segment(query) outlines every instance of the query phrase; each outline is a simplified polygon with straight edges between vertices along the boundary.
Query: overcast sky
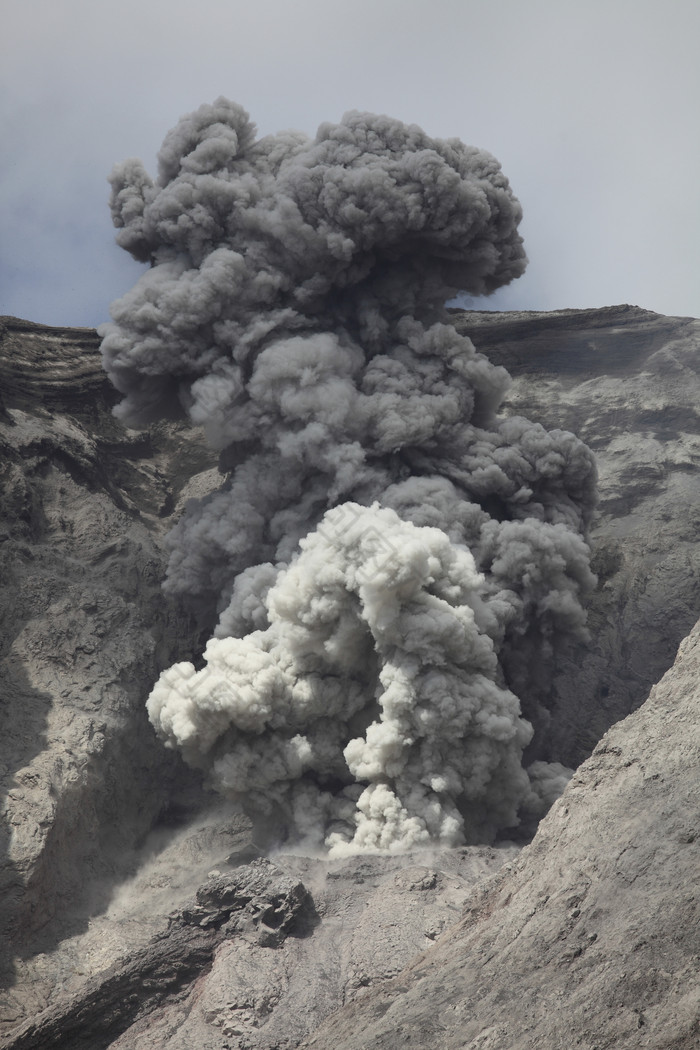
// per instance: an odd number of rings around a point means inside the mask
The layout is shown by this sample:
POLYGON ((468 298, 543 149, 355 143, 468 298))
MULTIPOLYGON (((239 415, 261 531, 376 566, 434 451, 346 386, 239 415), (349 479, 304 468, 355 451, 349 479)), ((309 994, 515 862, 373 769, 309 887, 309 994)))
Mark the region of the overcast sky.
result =
POLYGON ((115 162, 137 155, 155 175, 157 150, 177 117, 222 94, 245 105, 262 134, 295 127, 313 135, 319 124, 354 108, 389 114, 422 126, 431 136, 460 138, 496 155, 525 209, 522 229, 530 262, 527 273, 486 304, 501 309, 548 309, 630 303, 668 314, 700 316, 700 3, 695 0, 259 0, 119 0, 4 0, 0 51, 0 312, 50 324, 95 325, 108 318, 109 303, 133 284, 143 269, 114 243, 108 208, 108 174, 115 162))

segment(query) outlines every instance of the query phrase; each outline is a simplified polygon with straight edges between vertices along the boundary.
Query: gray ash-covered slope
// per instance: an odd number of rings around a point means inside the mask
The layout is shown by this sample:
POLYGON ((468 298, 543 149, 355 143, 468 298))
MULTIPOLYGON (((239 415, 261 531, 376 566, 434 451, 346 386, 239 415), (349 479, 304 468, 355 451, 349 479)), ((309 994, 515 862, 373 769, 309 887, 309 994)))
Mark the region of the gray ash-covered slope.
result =
MULTIPOLYGON (((235 883, 254 853, 245 851, 246 827, 230 808, 193 816, 184 809, 206 799, 182 764, 156 741, 143 707, 158 670, 196 645, 193 624, 161 595, 164 535, 184 494, 205 492, 217 483, 211 459, 195 433, 168 422, 141 434, 125 430, 111 415, 114 394, 101 376, 95 333, 2 319, 1 367, 2 583, 2 758, 4 769, 3 935, 15 958, 0 1005, 0 1035, 6 1047, 249 1047, 295 1047, 341 1005, 357 998, 356 1012, 318 1034, 316 1046, 468 1046, 462 1005, 482 995, 472 964, 497 951, 484 1011, 473 1010, 474 1045, 484 1049, 568 1044, 569 1013, 584 1046, 690 1046, 694 1006, 689 934, 694 929, 691 902, 675 891, 696 865, 692 829, 680 826, 696 806, 690 769, 697 758, 694 640, 651 704, 620 726, 579 774, 513 870, 469 900, 472 882, 514 854, 480 847, 422 855, 320 861, 275 857, 275 869, 247 866, 253 885, 270 876, 254 912, 226 910, 190 923, 192 896, 206 905, 220 878, 235 883), (264 893, 277 897, 300 881, 312 897, 309 908, 278 942, 265 921, 264 893), (453 920, 463 899, 469 906, 466 931, 392 985, 396 972, 453 920), (424 982, 420 1010, 412 982, 429 980, 428 966, 447 980, 444 996, 424 982), (98 1007, 111 995, 111 1013, 98 1007)), ((551 314, 453 314, 456 325, 515 377, 506 408, 578 433, 597 453, 600 496, 591 542, 600 585, 590 601, 591 643, 559 659, 546 758, 575 764, 588 755, 608 727, 642 703, 700 613, 696 543, 700 322, 619 307, 551 314)))
MULTIPOLYGON (((66 967, 63 985, 47 1006, 13 1031, 6 1045, 14 1050, 46 1050, 50 1047, 137 1050, 146 1045, 181 1050, 280 1050, 295 1047, 339 1006, 392 979, 415 956, 458 919, 464 899, 478 881, 517 855, 517 847, 503 846, 347 858, 343 860, 282 855, 243 864, 222 862, 216 869, 201 873, 198 890, 171 896, 170 913, 153 908, 154 884, 162 888, 176 861, 176 847, 151 862, 79 942, 58 949, 66 967)), ((179 838, 180 852, 195 837, 179 838)))
POLYGON ((540 826, 534 841, 468 900, 463 918, 432 950, 416 960, 393 981, 335 1015, 304 1047, 344 1050, 391 1050, 436 1047, 446 1050, 546 1050, 578 1046, 591 1050, 695 1050, 700 1044, 700 990, 698 983, 700 908, 696 889, 700 858, 697 822, 700 794, 697 774, 700 743, 700 629, 697 625, 681 645, 677 660, 641 708, 607 733, 540 826))
MULTIPOLYGON (((169 802, 170 789, 179 764, 156 743, 145 716, 144 697, 162 666, 196 631, 185 615, 162 597, 160 586, 164 568, 161 540, 180 491, 192 474, 214 464, 195 434, 166 424, 147 433, 129 432, 112 417, 115 395, 101 368, 97 334, 91 329, 50 328, 12 318, 1 318, 0 331, 0 763, 3 817, 0 868, 0 931, 2 984, 14 984, 9 958, 48 950, 59 939, 86 926, 89 911, 101 907, 117 874, 129 870, 134 849, 169 802)), ((0 1005, 0 1023, 5 1027, 45 1003, 24 989, 16 1002, 11 990, 0 1005)))

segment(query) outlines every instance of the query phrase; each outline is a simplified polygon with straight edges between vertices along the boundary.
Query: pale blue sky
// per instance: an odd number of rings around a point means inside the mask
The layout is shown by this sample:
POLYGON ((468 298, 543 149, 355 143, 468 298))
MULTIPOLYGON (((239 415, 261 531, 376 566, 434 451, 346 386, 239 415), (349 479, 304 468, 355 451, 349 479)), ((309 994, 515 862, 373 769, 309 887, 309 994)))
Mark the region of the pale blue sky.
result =
POLYGON ((323 120, 337 121, 351 107, 387 113, 421 125, 431 136, 458 137, 497 155, 526 213, 522 229, 531 263, 525 276, 498 294, 491 304, 504 309, 580 307, 629 302, 664 313, 700 316, 700 67, 700 3, 696 0, 297 0, 256 0, 255 5, 232 0, 128 0, 108 5, 95 0, 4 0, 0 57, 0 311, 51 324, 93 325, 108 318, 108 304, 134 283, 141 268, 114 244, 108 209, 108 174, 114 162, 138 155, 153 173, 160 141, 179 116, 223 94, 245 105, 263 134, 294 126, 312 135, 323 120))

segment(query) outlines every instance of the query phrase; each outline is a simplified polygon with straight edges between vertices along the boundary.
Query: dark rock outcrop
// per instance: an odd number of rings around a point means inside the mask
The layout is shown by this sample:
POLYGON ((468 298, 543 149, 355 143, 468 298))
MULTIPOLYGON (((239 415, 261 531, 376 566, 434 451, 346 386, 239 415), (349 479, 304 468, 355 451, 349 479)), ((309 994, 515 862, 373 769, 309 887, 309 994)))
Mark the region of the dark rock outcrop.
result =
POLYGON ((262 860, 225 875, 212 876, 168 921, 168 925, 146 945, 122 958, 25 1024, 6 1045, 14 1050, 77 1050, 80 1046, 94 1050, 112 1045, 123 1031, 146 1017, 168 996, 176 995, 186 984, 198 980, 210 969, 216 949, 221 943, 242 934, 262 947, 279 947, 288 935, 309 932, 316 914, 305 886, 276 869, 269 861, 262 860))

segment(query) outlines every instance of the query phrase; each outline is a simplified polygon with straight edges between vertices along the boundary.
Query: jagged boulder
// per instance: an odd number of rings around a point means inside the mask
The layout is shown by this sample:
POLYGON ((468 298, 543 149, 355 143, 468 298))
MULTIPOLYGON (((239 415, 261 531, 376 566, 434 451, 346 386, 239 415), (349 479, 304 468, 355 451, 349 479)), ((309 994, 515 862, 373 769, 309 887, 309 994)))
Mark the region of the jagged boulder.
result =
POLYGON ((224 875, 214 875, 168 919, 167 925, 143 947, 133 950, 81 985, 76 991, 62 997, 15 1033, 8 1045, 17 1050, 47 1050, 52 1047, 78 1048, 112 1045, 126 1027, 141 1028, 139 1020, 150 1015, 166 997, 175 995, 186 985, 197 980, 211 967, 218 945, 240 936, 263 947, 279 947, 288 935, 306 932, 315 915, 311 899, 304 886, 263 859, 224 875))

